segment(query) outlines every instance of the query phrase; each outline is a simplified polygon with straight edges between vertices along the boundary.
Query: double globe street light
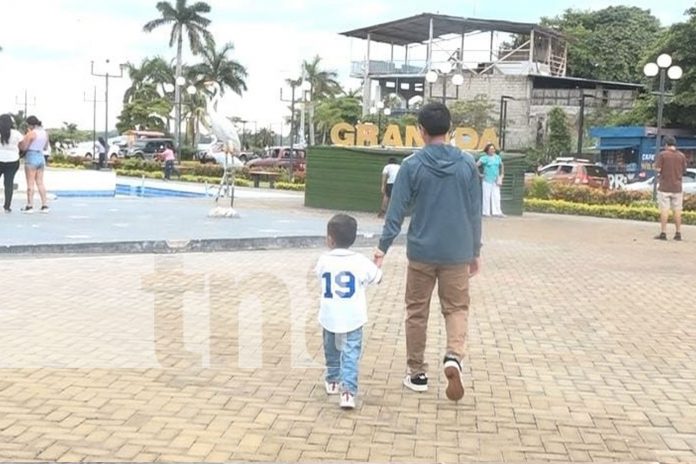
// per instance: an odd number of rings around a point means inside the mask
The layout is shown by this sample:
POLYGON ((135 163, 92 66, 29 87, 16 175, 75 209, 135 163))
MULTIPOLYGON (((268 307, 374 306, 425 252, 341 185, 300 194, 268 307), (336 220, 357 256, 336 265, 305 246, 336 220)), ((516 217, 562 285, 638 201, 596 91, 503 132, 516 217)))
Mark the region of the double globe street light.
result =
MULTIPOLYGON (((451 62, 447 61, 447 62, 442 63, 437 71, 432 69, 427 72, 424 79, 429 83, 430 89, 430 95, 432 99, 432 92, 433 86, 437 81, 440 76, 442 76, 442 102, 446 104, 447 98, 447 77, 452 73, 454 68, 451 62)), ((456 89, 456 95, 454 99, 459 99, 459 88, 464 82, 464 75, 459 71, 452 75, 451 80, 456 89)))
MULTIPOLYGON (((646 64, 643 69, 644 75, 651 78, 656 77, 659 73, 659 91, 655 93, 658 97, 657 131, 656 138, 655 157, 659 152, 662 145, 662 131, 664 103, 665 97, 672 94, 666 93, 665 88, 667 78, 674 81, 678 80, 683 76, 683 71, 680 66, 672 65, 672 57, 668 54, 662 54, 657 57, 656 62, 651 62, 646 64)), ((656 198, 657 178, 653 183, 653 201, 656 198)))

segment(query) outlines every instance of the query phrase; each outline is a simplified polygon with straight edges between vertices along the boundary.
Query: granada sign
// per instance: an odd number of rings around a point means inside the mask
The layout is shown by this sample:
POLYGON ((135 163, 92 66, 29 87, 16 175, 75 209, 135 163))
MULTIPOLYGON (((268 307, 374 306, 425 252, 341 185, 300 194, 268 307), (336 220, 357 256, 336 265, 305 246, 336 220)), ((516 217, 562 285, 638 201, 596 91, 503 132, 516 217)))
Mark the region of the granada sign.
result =
MULTIPOLYGON (((379 127, 374 124, 359 124, 354 126, 347 123, 337 123, 331 130, 330 137, 333 145, 350 146, 364 146, 407 147, 421 147, 425 145, 417 126, 406 126, 403 134, 399 125, 392 124, 387 126, 380 141, 379 127)), ((450 133, 450 140, 454 140, 456 146, 463 150, 482 150, 489 143, 499 146, 497 133, 495 128, 486 128, 479 134, 475 129, 468 127, 459 127, 450 133)))

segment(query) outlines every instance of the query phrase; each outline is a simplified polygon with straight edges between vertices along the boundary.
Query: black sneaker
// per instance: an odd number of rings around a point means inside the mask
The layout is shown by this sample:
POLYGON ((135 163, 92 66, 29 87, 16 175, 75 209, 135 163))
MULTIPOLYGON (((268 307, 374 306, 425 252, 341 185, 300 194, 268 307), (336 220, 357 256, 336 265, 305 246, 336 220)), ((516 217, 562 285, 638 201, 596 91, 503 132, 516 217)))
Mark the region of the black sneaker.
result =
POLYGON ((412 376, 408 375, 404 378, 403 383, 406 387, 414 391, 419 392, 426 392, 428 389, 428 379, 426 374, 421 373, 412 376))
POLYGON ((27 205, 22 208, 21 209, 20 211, 24 213, 33 213, 33 207, 28 205, 27 205))
POLYGON ((680 232, 676 232, 678 233, 675 233, 675 235, 673 239, 676 241, 681 241, 682 239, 681 233, 680 232))
POLYGON ((42 206, 41 207, 40 212, 43 213, 48 213, 49 211, 49 207, 46 205, 42 206))
POLYGON ((656 236, 655 237, 656 240, 667 240, 667 238, 666 233, 663 232, 656 236))
POLYGON ((446 394, 447 398, 453 401, 460 401, 464 395, 464 389, 462 379, 462 372, 460 363, 455 357, 447 355, 444 359, 444 372, 448 382, 446 390, 446 394))
POLYGON ((12 211, 12 209, 8 207, 5 207, 4 210, 5 213, 11 213, 12 211))

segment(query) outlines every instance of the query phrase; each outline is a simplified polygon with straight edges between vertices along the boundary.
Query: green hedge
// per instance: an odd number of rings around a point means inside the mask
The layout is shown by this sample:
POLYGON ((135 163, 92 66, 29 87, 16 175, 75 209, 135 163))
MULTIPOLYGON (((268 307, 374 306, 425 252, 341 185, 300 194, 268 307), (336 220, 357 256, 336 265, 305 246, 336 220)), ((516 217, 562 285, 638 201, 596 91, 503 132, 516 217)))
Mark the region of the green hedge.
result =
MULTIPOLYGON (((555 183, 550 183, 541 177, 536 177, 525 188, 525 199, 557 200, 588 205, 613 205, 636 206, 653 207, 652 192, 647 192, 623 190, 607 190, 592 188, 585 186, 567 185, 555 183)), ((683 207, 684 211, 696 211, 696 195, 685 195, 683 207)))
MULTIPOLYGON (((548 200, 528 198, 524 200, 525 211, 530 212, 552 213, 611 218, 625 219, 654 222, 659 221, 659 210, 653 206, 599 205, 592 205, 577 203, 561 200, 548 200)), ((684 211, 682 215, 683 223, 686 224, 696 225, 696 211, 684 211)))
POLYGON ((275 184, 275 188, 278 189, 282 190, 299 191, 304 191, 305 189, 305 184, 286 182, 276 182, 275 184))

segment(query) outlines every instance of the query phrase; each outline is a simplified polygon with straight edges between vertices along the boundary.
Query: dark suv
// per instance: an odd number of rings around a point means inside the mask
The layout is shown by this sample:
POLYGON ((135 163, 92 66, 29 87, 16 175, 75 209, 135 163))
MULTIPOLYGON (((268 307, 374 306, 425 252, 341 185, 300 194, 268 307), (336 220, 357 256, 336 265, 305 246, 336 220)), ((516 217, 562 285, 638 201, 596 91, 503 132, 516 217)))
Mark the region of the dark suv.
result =
POLYGON ((305 157, 305 150, 300 148, 280 147, 270 147, 266 152, 265 157, 253 159, 247 162, 246 166, 251 169, 283 168, 287 169, 292 166, 293 171, 304 171, 306 162, 305 157))
POLYGON ((128 158, 132 158, 153 160, 156 159, 156 155, 166 147, 174 150, 174 143, 173 139, 165 138, 150 138, 146 139, 138 139, 128 150, 126 156, 128 158))

